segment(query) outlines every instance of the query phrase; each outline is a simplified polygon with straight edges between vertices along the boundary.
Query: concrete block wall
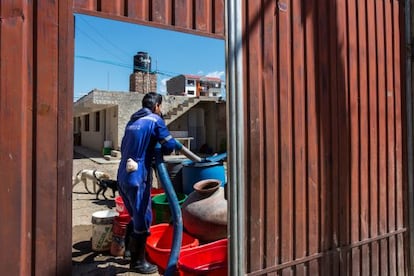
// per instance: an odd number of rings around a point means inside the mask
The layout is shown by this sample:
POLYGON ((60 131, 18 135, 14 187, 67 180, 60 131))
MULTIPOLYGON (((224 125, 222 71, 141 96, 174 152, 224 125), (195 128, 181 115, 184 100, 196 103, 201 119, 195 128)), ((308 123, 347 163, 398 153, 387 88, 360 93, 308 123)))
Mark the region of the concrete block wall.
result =
MULTIPOLYGON (((120 96, 117 92, 118 116, 118 143, 113 145, 115 149, 119 150, 123 135, 125 127, 131 116, 131 115, 142 107, 142 99, 144 96, 144 94, 136 93, 124 93, 120 96)), ((169 110, 177 105, 177 103, 183 103, 186 99, 186 97, 163 96, 162 110, 166 114, 169 110)), ((113 98, 114 96, 108 96, 113 98)))
POLYGON ((125 93, 119 98, 118 103, 118 142, 115 149, 119 150, 121 145, 122 139, 124 133, 125 127, 130 118, 132 114, 139 110, 142 106, 142 99, 144 96, 144 94, 136 93, 125 93))

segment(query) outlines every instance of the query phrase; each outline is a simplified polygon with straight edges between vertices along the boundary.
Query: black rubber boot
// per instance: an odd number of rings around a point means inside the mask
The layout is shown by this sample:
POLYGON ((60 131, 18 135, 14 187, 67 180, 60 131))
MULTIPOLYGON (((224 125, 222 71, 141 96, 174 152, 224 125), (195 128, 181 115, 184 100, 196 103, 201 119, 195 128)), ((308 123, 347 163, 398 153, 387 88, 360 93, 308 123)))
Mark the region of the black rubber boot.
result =
POLYGON ((124 242, 125 240, 125 244, 124 259, 126 260, 130 260, 131 258, 131 251, 130 244, 129 239, 130 241, 131 234, 133 230, 133 224, 132 220, 127 224, 125 236, 124 242))
POLYGON ((136 235, 131 235, 129 241, 131 253, 130 269, 135 272, 143 274, 150 274, 158 272, 158 267, 155 265, 147 261, 145 257, 145 249, 147 234, 136 235))

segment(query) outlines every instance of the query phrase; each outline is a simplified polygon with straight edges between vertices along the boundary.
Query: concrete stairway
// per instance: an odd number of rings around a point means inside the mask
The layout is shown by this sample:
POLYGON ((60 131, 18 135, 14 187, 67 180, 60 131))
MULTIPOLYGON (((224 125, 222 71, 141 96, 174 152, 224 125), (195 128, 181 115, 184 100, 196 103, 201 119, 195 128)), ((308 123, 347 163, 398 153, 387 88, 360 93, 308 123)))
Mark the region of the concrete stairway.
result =
POLYGON ((181 102, 178 102, 172 106, 166 114, 164 114, 164 119, 167 126, 174 121, 184 114, 200 102, 200 98, 194 98, 190 97, 181 102))

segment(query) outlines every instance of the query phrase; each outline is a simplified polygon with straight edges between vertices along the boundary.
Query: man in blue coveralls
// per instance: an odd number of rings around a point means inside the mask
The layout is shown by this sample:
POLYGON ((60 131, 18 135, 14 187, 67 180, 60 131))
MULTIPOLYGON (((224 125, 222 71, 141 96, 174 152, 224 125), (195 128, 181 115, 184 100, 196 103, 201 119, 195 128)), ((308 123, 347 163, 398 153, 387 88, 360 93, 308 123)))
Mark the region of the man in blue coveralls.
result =
POLYGON ((145 245, 152 219, 151 200, 151 195, 152 177, 151 166, 154 156, 156 143, 160 143, 165 154, 169 154, 174 150, 180 150, 183 146, 175 140, 170 134, 161 115, 161 110, 162 96, 154 92, 149 92, 144 97, 142 101, 142 108, 133 114, 126 126, 124 135, 121 145, 121 152, 122 156, 118 170, 117 176, 120 194, 128 211, 132 218, 130 228, 130 232, 127 245, 131 255, 130 269, 141 274, 150 274, 158 271, 157 266, 147 261, 145 257, 145 245))

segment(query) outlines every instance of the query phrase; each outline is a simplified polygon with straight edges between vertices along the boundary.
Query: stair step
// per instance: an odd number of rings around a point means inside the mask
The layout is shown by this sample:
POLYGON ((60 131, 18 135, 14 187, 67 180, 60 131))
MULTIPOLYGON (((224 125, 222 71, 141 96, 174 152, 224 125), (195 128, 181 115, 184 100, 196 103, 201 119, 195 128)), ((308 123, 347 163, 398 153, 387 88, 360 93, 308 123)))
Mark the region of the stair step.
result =
POLYGON ((198 98, 188 98, 175 104, 173 108, 172 108, 165 114, 164 115, 165 122, 167 125, 185 113, 194 106, 200 101, 198 98))

